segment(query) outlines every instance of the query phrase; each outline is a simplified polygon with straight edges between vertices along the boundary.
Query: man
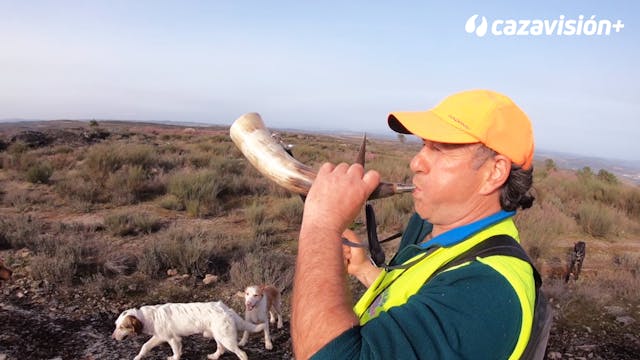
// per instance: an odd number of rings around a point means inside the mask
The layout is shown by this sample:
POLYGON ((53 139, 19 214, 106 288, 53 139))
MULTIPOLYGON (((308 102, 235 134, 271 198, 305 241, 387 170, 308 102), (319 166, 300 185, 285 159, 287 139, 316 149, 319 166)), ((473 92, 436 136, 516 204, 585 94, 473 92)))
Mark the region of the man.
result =
POLYGON ((451 95, 431 110, 420 112, 397 112, 389 115, 388 122, 393 131, 422 137, 424 145, 410 162, 415 188, 413 195, 416 214, 410 220, 396 255, 384 270, 373 267, 358 248, 343 248, 341 236, 357 241, 347 227, 355 219, 367 198, 379 182, 379 174, 356 164, 323 164, 306 199, 300 235, 292 305, 292 338, 296 359, 427 359, 482 358, 497 359, 519 358, 527 344, 531 331, 535 292, 532 269, 528 263, 512 256, 491 256, 466 263, 431 276, 447 262, 494 235, 505 234, 518 240, 518 233, 512 220, 516 208, 529 208, 534 200, 529 194, 532 178, 533 138, 531 123, 522 110, 506 96, 487 90, 474 90, 451 95), (345 271, 355 276, 369 288, 354 308, 347 290, 345 271))

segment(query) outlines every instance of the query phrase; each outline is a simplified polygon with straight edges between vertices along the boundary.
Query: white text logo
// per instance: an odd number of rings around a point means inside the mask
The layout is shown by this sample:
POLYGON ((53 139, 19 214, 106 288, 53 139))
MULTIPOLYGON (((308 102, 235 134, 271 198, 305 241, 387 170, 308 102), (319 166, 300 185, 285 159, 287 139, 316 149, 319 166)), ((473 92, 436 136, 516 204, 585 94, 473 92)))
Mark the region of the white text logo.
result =
POLYGON ((496 36, 607 36, 613 32, 618 33, 624 28, 624 24, 621 20, 613 21, 606 19, 596 20, 595 14, 588 18, 581 15, 576 19, 566 19, 564 15, 560 15, 558 19, 496 19, 488 22, 486 17, 474 14, 466 21, 465 28, 467 33, 475 33, 476 36, 483 37, 488 33, 496 36))

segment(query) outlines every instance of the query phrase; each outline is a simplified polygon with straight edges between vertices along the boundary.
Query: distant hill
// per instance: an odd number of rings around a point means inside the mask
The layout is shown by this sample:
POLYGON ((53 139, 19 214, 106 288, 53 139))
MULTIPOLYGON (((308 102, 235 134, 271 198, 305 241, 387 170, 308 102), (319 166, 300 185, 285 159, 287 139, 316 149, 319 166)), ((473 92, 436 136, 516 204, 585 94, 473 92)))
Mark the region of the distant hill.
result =
POLYGON ((626 180, 635 184, 640 185, 640 160, 632 161, 633 160, 607 159, 580 155, 546 150, 536 150, 536 159, 543 160, 548 159, 552 159, 559 168, 575 170, 581 169, 585 167, 590 167, 593 172, 598 172, 601 168, 616 175, 621 180, 626 180))
MULTIPOLYGON (((640 160, 630 160, 608 159, 543 149, 536 149, 535 160, 553 159, 557 166, 564 169, 578 170, 588 166, 595 172, 603 169, 616 175, 621 180, 640 185, 640 160)), ((160 124, 181 127, 210 127, 219 128, 229 126, 219 124, 162 120, 147 120, 143 121, 125 120, 95 119, 100 123, 119 123, 124 124, 128 122, 138 124, 160 124)), ((18 129, 35 125, 46 127, 48 123, 88 122, 92 119, 62 120, 19 119, 0 119, 0 123, 3 127, 15 125, 18 129)), ((333 136, 356 137, 361 137, 365 132, 359 132, 340 130, 305 130, 289 128, 274 128, 270 130, 293 132, 304 132, 312 134, 321 134, 333 136)), ((368 137, 388 140, 397 138, 397 134, 388 132, 384 133, 367 133, 368 137)), ((415 140, 412 136, 407 136, 406 140, 411 142, 415 140)))

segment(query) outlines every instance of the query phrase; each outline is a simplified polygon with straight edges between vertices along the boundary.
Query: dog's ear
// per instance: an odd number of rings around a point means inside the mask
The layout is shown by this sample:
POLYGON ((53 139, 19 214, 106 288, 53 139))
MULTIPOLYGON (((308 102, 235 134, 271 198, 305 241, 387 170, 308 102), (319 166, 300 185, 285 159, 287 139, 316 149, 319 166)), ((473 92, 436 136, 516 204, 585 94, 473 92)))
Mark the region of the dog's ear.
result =
POLYGON ((129 327, 133 329, 136 334, 141 334, 142 332, 143 326, 142 324, 138 318, 132 315, 127 315, 125 318, 124 323, 125 321, 125 327, 129 327))
POLYGON ((237 292, 236 292, 235 296, 242 298, 244 298, 245 295, 243 291, 239 291, 237 292))

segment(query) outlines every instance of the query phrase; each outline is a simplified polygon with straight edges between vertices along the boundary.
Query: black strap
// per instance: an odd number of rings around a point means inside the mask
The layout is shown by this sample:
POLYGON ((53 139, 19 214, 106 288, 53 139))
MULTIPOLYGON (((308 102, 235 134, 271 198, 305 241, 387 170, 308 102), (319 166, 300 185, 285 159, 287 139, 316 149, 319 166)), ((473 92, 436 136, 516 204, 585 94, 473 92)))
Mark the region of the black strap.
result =
POLYGON ((365 213, 367 234, 369 247, 369 251, 371 259, 377 267, 384 266, 385 258, 385 254, 380 245, 377 234, 375 214, 373 207, 370 202, 367 202, 365 206, 365 213))
POLYGON ((471 261, 476 260, 476 257, 486 257, 496 255, 502 255, 515 257, 529 263, 532 268, 536 289, 540 288, 542 283, 540 275, 525 251, 515 239, 507 235, 495 235, 481 242, 465 252, 461 254, 442 266, 433 273, 432 277, 448 269, 465 263, 471 261))

